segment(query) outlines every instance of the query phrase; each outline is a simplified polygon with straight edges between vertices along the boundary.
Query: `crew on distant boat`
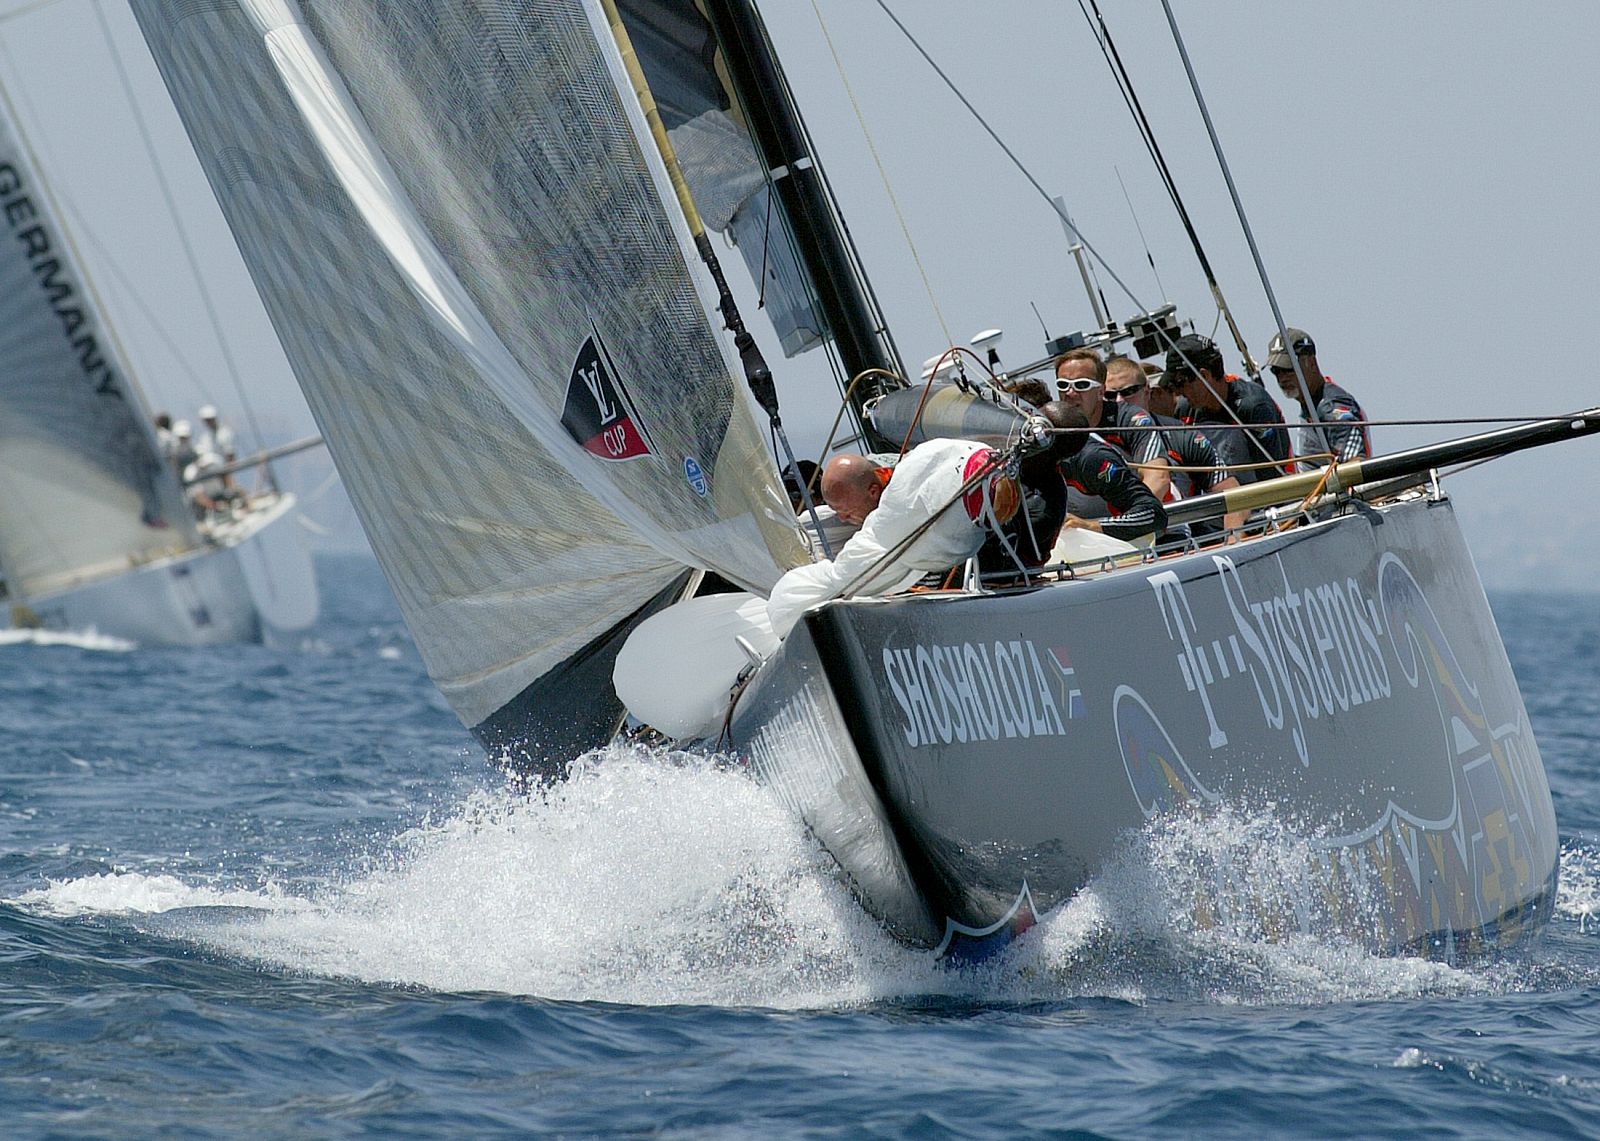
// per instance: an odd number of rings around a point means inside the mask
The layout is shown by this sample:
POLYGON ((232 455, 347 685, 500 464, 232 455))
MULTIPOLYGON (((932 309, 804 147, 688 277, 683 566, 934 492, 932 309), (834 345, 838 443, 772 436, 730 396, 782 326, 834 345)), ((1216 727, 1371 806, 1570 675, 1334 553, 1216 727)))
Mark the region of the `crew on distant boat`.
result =
POLYGON ((202 518, 215 508, 217 501, 205 483, 196 482, 202 473, 202 465, 205 457, 196 445, 191 421, 181 419, 172 424, 170 448, 167 455, 183 487, 184 492, 196 517, 202 518))
POLYGON ((1298 359, 1315 412, 1315 419, 1322 422, 1327 441, 1327 449, 1314 426, 1300 430, 1298 452, 1301 469, 1323 466, 1327 461, 1322 457, 1330 448, 1337 462, 1372 456, 1370 432, 1361 422, 1367 418, 1354 396, 1324 376, 1317 361, 1315 343, 1303 330, 1291 327, 1286 330, 1289 343, 1286 351, 1282 334, 1273 337, 1268 349, 1267 365, 1286 395, 1299 404, 1303 419, 1310 423, 1313 418, 1302 396, 1291 356, 1298 359))
POLYGON ((199 416, 202 426, 197 441, 198 450, 211 453, 230 463, 237 459, 236 438, 233 428, 220 422, 217 409, 214 405, 206 404, 199 409, 199 416))
POLYGON ((777 634, 785 636, 805 609, 850 589, 857 594, 887 593, 908 587, 926 574, 959 565, 977 551, 992 527, 997 528, 1013 517, 1021 497, 1017 481, 997 466, 962 495, 962 487, 999 458, 988 446, 968 440, 934 439, 912 448, 892 470, 865 456, 847 453, 835 456, 824 466, 821 483, 823 497, 843 521, 861 524, 834 558, 794 568, 780 578, 768 599, 768 615, 777 634), (921 533, 894 559, 873 573, 869 569, 921 529, 921 533))
MULTIPOLYGON (((220 474, 211 474, 226 463, 222 455, 203 446, 205 441, 215 441, 215 410, 207 406, 201 412, 211 411, 209 430, 196 441, 191 423, 182 419, 172 425, 169 459, 184 486, 184 491, 197 518, 204 519, 239 499, 241 494, 233 485, 230 477, 220 474)), ((231 447, 231 432, 226 438, 226 446, 231 447)))
POLYGON ((194 442, 192 426, 188 420, 178 420, 172 427, 170 447, 168 455, 179 478, 183 478, 185 470, 197 461, 199 454, 194 442))
POLYGON ((160 412, 153 417, 153 421, 156 435, 158 448, 162 456, 170 462, 173 456, 174 448, 173 426, 170 414, 165 412, 160 412))
MULTIPOLYGON (((220 422, 215 405, 207 404, 200 408, 199 415, 202 425, 197 441, 197 447, 201 454, 203 464, 212 467, 219 467, 237 461, 236 437, 233 428, 220 422)), ((222 488, 232 492, 234 486, 232 473, 220 476, 222 488)))
POLYGON ((1261 385, 1225 372, 1221 353, 1210 339, 1197 333, 1179 337, 1167 355, 1163 383, 1185 398, 1190 408, 1185 420, 1202 428, 1229 469, 1241 483, 1250 483, 1287 474, 1288 446, 1287 429, 1280 410, 1261 385))
POLYGON ((1153 418, 1145 409, 1105 399, 1106 364, 1095 349, 1080 348, 1067 351, 1056 359, 1056 397, 1080 409, 1100 438, 1114 447, 1137 466, 1137 474, 1159 500, 1168 496, 1170 480, 1162 437, 1153 418))

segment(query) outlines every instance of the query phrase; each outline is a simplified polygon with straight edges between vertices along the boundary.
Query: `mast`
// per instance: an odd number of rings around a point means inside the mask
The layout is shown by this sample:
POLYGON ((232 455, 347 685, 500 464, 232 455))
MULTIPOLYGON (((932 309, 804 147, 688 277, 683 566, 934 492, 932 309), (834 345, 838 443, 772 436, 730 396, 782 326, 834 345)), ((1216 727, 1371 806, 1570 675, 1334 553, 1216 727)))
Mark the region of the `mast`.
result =
MULTIPOLYGON (((792 228, 798 248, 818 294, 818 300, 848 376, 855 377, 871 368, 898 375, 903 373, 887 342, 887 333, 863 286, 853 249, 828 196, 827 190, 763 23, 751 0, 705 0, 703 8, 721 45, 732 85, 742 107, 748 128, 792 228)), ((882 388, 865 382, 853 389, 849 397, 872 447, 887 448, 891 443, 878 437, 862 413, 863 405, 882 388)))

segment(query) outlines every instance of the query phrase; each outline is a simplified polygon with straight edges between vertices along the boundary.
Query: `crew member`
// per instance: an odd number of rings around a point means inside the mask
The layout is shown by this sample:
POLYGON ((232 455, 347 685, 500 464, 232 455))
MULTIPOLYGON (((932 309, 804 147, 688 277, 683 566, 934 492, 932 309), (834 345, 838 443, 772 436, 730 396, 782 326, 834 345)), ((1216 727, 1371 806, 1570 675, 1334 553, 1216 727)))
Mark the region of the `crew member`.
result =
POLYGON ((1032 407, 1036 407, 1048 402, 1052 398, 1051 391, 1042 380, 1034 377, 1027 377, 1005 382, 999 385, 1001 390, 1010 394, 1032 407))
POLYGON ((206 404, 199 409, 199 417, 202 425, 196 441, 197 449, 202 452, 210 452, 224 462, 232 462, 237 460, 236 437, 232 428, 220 422, 218 412, 214 405, 206 404))
POLYGON ((1080 348, 1067 351, 1056 359, 1056 370, 1058 399, 1078 407, 1085 415, 1091 428, 1105 441, 1122 452, 1125 458, 1137 465, 1137 475, 1159 499, 1166 499, 1170 479, 1161 432, 1148 412, 1137 405, 1109 399, 1107 365, 1095 349, 1080 348))
POLYGON ((779 636, 786 635, 804 610, 850 589, 863 594, 887 593, 906 588, 930 571, 940 571, 963 562, 978 550, 991 527, 998 527, 1013 516, 1021 496, 1016 481, 998 465, 999 455, 983 444, 965 440, 935 439, 912 448, 892 470, 860 455, 844 454, 833 457, 822 470, 822 497, 841 519, 861 525, 834 558, 790 569, 775 585, 768 601, 768 615, 779 636), (919 530, 918 536, 886 565, 871 569, 919 530))
POLYGON ((172 461, 175 448, 174 444, 173 423, 170 414, 165 412, 160 412, 153 417, 158 449, 164 458, 170 463, 172 461))
POLYGON ((172 427, 172 438, 168 457, 174 466, 175 473, 181 478, 186 478, 185 471, 199 459, 199 453, 194 443, 192 426, 188 420, 179 420, 172 427))
POLYGON ((1225 373, 1220 351, 1210 339, 1196 333, 1179 338, 1168 353, 1162 382, 1187 400, 1189 408, 1188 422, 1198 425, 1210 439, 1229 470, 1243 484, 1287 474, 1288 443, 1287 430, 1278 406, 1259 384, 1225 373))
POLYGON ((1336 462, 1371 457, 1372 451, 1369 429, 1362 423, 1367 417, 1353 396, 1324 376, 1317 361, 1315 343, 1302 329, 1287 328, 1288 344, 1286 349, 1283 334, 1275 335, 1268 347, 1267 365, 1285 394, 1300 406, 1303 421, 1321 421, 1327 441, 1326 448, 1315 426, 1302 429, 1299 436, 1299 466, 1303 469, 1323 466, 1327 462, 1322 456, 1330 449, 1336 462), (1294 366, 1294 358, 1298 358, 1311 403, 1309 409, 1303 397, 1294 366))
MULTIPOLYGON (((1146 366, 1125 356, 1117 356, 1107 361, 1106 393, 1120 402, 1136 404, 1150 413, 1161 426, 1171 478, 1171 490, 1165 503, 1239 487, 1239 481, 1227 471, 1210 439, 1197 427, 1186 424, 1175 415, 1175 396, 1157 383, 1161 370, 1153 365, 1146 366)), ((1188 533, 1198 538, 1216 531, 1216 523, 1190 523, 1188 533)), ((1248 514, 1242 511, 1227 514, 1223 525, 1230 529, 1242 526, 1248 514)), ((1157 541, 1182 537, 1170 532, 1157 541)))
MULTIPOLYGON (((196 440, 196 446, 201 456, 202 466, 209 471, 231 464, 238 459, 235 433, 231 427, 220 422, 215 405, 207 404, 198 409, 202 426, 196 440)), ((232 472, 219 476, 220 487, 230 495, 236 490, 232 472)))
POLYGON ((1122 453, 1093 434, 1081 409, 1062 400, 1041 406, 1037 413, 1058 429, 1048 449, 1022 461, 1023 507, 997 538, 986 543, 979 556, 981 570, 988 573, 1015 569, 1017 562, 1030 569, 1045 564, 1062 528, 1083 528, 1128 541, 1152 536, 1166 529, 1166 512, 1161 502, 1135 474, 1122 453), (1088 518, 1069 511, 1069 488, 1107 503, 1110 513, 1104 518, 1088 518))

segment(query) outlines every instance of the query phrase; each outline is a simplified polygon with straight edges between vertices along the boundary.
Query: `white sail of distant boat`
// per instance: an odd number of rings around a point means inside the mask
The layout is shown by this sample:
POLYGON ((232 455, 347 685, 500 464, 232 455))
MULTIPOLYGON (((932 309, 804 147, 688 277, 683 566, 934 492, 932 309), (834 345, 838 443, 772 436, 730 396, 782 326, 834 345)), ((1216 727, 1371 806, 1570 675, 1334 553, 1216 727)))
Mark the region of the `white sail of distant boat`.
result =
POLYGON ((8 232, 0 258, 0 561, 12 623, 95 630, 145 643, 192 644, 259 639, 264 621, 251 587, 284 594, 283 605, 269 605, 269 621, 278 629, 303 628, 315 612, 315 592, 306 567, 278 542, 269 550, 259 541, 261 529, 292 511, 292 498, 273 495, 225 518, 198 521, 175 469, 161 452, 147 405, 86 274, 57 202, 21 127, 7 93, 0 88, 0 212, 8 232))

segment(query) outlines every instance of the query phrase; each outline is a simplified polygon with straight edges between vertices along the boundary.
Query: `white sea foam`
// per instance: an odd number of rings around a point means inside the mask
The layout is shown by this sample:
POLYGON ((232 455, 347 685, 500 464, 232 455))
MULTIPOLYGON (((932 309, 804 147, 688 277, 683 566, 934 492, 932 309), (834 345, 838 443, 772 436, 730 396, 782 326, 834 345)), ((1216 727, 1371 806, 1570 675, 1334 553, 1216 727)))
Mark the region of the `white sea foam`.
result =
POLYGON ((1081 893, 1053 912, 1017 944, 1012 956, 1021 978, 1050 977, 1066 994, 1233 1004, 1307 1003, 1499 989, 1493 972, 1456 968, 1429 960, 1373 954, 1358 935, 1373 917, 1363 915, 1362 901, 1346 899, 1337 920, 1323 913, 1325 898, 1312 873, 1318 855, 1311 841, 1269 813, 1242 814, 1224 809, 1166 816, 1136 837, 1081 893))
POLYGON ((1560 869, 1555 911, 1558 916, 1576 921, 1581 932, 1600 935, 1600 849, 1574 841, 1563 846, 1559 859, 1560 869))
POLYGON ((1307 1003, 1501 989, 1516 982, 1494 971, 1370 954, 1356 941, 1317 933, 1318 893, 1304 876, 1309 845, 1269 815, 1174 816, 1141 834, 1102 874, 989 965, 955 972, 894 941, 851 898, 825 854, 772 795, 742 772, 702 758, 617 747, 581 763, 570 780, 539 794, 497 789, 474 792, 445 818, 397 837, 383 855, 361 857, 339 882, 287 893, 193 889, 166 875, 99 876, 54 885, 17 902, 63 913, 179 913, 160 928, 251 960, 309 974, 459 991, 489 991, 621 1003, 820 1007, 924 996, 1033 1004, 1089 997, 1232 1004, 1307 1003))
POLYGON ((125 872, 104 874, 51 883, 47 887, 27 892, 12 902, 44 913, 65 917, 88 915, 150 915, 188 908, 271 908, 275 910, 293 907, 297 902, 272 886, 260 891, 222 890, 187 885, 173 876, 125 872))
POLYGON ((318 891, 307 908, 275 908, 248 922, 196 923, 190 934, 221 949, 307 973, 452 990, 490 990, 562 999, 648 1004, 807 1006, 860 1002, 888 993, 918 993, 941 974, 928 959, 895 943, 858 908, 799 825, 743 773, 700 759, 613 748, 547 793, 485 791, 474 794, 449 819, 398 837, 392 854, 345 883, 318 891))
POLYGON ((133 641, 101 634, 92 629, 81 631, 56 631, 26 628, 0 629, 0 647, 17 645, 64 646, 94 651, 109 652, 126 652, 137 648, 133 641))

